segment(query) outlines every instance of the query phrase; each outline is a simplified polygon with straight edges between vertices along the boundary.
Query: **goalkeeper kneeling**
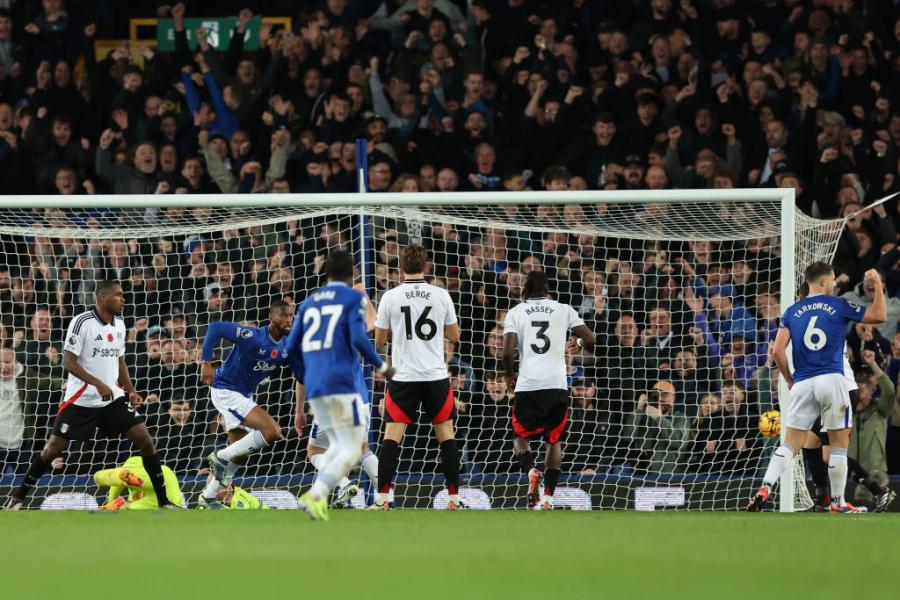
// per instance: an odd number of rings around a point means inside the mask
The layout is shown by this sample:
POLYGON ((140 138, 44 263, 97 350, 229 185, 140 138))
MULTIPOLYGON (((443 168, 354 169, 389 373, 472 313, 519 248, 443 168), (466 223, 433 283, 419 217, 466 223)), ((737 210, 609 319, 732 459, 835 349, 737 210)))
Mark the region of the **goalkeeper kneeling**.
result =
MULTIPOLYGON (((144 468, 141 456, 133 456, 124 462, 122 467, 97 471, 94 475, 94 481, 99 487, 109 487, 107 503, 101 506, 100 510, 149 510, 158 508, 158 500, 151 483, 149 476, 144 468), (128 494, 127 500, 123 494, 127 488, 128 494)), ((164 465, 162 467, 168 499, 178 507, 182 506, 182 497, 178 480, 174 472, 168 467, 164 465)))

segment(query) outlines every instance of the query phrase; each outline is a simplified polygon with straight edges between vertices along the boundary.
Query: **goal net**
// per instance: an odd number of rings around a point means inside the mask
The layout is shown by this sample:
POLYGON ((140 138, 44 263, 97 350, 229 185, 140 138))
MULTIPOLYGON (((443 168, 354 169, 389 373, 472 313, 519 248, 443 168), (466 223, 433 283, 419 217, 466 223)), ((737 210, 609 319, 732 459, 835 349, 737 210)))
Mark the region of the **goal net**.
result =
MULTIPOLYGON (((140 410, 166 464, 177 473, 190 506, 205 479, 205 455, 226 443, 221 419, 199 379, 200 346, 211 321, 264 324, 269 306, 276 298, 298 303, 324 282, 322 263, 329 250, 342 247, 355 253, 361 281, 375 304, 399 280, 398 253, 406 243, 423 243, 430 255, 428 279, 451 291, 463 330, 459 343, 446 344, 451 381, 458 407, 457 437, 463 454, 461 500, 471 508, 525 508, 526 479, 512 460, 511 395, 501 376, 502 325, 507 311, 518 302, 527 272, 543 269, 551 281, 553 296, 573 306, 598 337, 595 351, 566 356, 571 396, 557 506, 584 509, 734 509, 745 500, 763 470, 771 443, 756 429, 759 413, 778 408, 776 378, 767 354, 782 303, 793 295, 796 274, 814 260, 830 260, 843 222, 817 221, 798 214, 785 227, 780 191, 128 198, 131 207, 0 209, 0 493, 7 494, 41 448, 63 399, 62 339, 72 316, 91 307, 96 280, 120 280, 126 293, 127 360, 135 385, 148 401, 140 410)), ((305 458, 309 427, 299 435, 293 430, 293 381, 288 370, 268 378, 255 398, 282 425, 287 439, 252 456, 235 481, 273 506, 296 507, 296 493, 315 475, 305 458)), ((126 439, 102 439, 72 443, 28 503, 32 507, 96 508, 102 494, 90 474, 123 463, 133 452, 126 439)), ((407 430, 395 487, 396 503, 402 507, 440 507, 447 501, 430 423, 412 425, 407 430)), ((377 449, 382 428, 383 381, 371 380, 372 421, 369 442, 377 449)), ((370 502, 372 489, 363 472, 352 475, 366 492, 354 499, 354 507, 370 502)), ((108 197, 106 206, 126 206, 122 198, 108 197)))

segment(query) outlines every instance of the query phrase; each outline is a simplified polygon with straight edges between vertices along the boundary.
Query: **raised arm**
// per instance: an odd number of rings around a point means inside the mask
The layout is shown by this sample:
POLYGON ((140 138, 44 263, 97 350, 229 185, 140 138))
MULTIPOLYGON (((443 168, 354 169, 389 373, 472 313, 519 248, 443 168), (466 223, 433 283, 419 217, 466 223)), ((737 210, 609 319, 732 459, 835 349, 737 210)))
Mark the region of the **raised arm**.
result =
POLYGON ((885 322, 887 318, 887 309, 881 277, 879 272, 873 268, 865 272, 865 281, 864 285, 870 282, 874 282, 874 297, 872 305, 868 307, 861 322, 868 324, 881 324, 885 322))

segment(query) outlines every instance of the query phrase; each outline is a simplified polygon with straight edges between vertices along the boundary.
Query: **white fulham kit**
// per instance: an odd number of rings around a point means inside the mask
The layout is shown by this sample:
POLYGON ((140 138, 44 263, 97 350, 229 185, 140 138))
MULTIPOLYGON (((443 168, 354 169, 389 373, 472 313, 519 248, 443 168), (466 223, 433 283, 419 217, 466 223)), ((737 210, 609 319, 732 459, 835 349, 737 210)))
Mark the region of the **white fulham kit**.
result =
POLYGON ((386 292, 378 306, 376 328, 392 331, 391 352, 392 364, 397 369, 392 381, 401 382, 432 381, 447 379, 448 373, 444 351, 444 327, 458 323, 453 302, 447 290, 427 283, 423 280, 406 280, 400 285, 386 292))
POLYGON ((560 390, 568 389, 566 373, 565 353, 569 332, 574 328, 585 323, 572 307, 548 298, 531 298, 517 305, 508 312, 504 326, 504 334, 513 333, 517 334, 519 359, 518 377, 515 392, 555 389, 560 390))
POLYGON ((86 383, 72 374, 68 373, 63 408, 71 404, 91 408, 106 407, 113 399, 123 396, 124 392, 118 387, 119 369, 119 360, 125 353, 126 329, 123 318, 114 315, 113 323, 105 323, 95 309, 74 316, 69 325, 64 342, 64 351, 77 355, 77 362, 88 373, 101 381, 113 390, 113 398, 109 401, 104 401, 100 396, 95 386, 86 383))

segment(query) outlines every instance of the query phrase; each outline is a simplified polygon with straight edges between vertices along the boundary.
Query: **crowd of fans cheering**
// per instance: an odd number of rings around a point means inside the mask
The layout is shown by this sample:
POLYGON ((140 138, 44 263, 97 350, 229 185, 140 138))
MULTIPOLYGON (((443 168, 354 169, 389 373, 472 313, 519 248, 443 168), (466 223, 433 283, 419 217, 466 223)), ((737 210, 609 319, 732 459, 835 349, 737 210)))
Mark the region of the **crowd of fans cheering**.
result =
MULTIPOLYGON (((794 187, 800 210, 821 218, 849 217, 835 257, 840 292, 863 306, 872 300, 861 274, 875 266, 886 276, 890 317, 882 327, 856 326, 849 336, 851 360, 861 387, 857 457, 869 469, 900 473, 900 442, 888 419, 900 424, 894 391, 900 369, 900 281, 896 199, 864 211, 863 206, 898 190, 900 19, 893 2, 840 0, 632 0, 415 0, 233 1, 179 3, 135 1, 111 11, 107 1, 0 1, 0 184, 6 194, 355 192, 355 138, 369 141, 369 192, 794 187), (127 15, 174 18, 174 52, 122 46, 97 57, 96 38, 124 38, 127 15), (204 30, 186 32, 184 17, 214 17, 228 3, 239 20, 226 51, 215 51, 204 30), (258 15, 292 17, 290 30, 262 24, 260 49, 246 52, 243 34, 258 15)), ((532 269, 547 270, 560 300, 571 303, 595 330, 602 353, 571 356, 572 414, 567 449, 574 473, 753 473, 762 452, 755 416, 774 406, 775 374, 767 351, 778 323, 778 247, 772 239, 670 244, 390 220, 378 226, 374 301, 399 279, 396 258, 403 242, 422 241, 433 255, 432 279, 452 291, 462 319, 463 339, 447 348, 470 472, 508 471, 509 390, 498 375, 503 317, 532 269)), ((128 294, 129 356, 138 384, 149 397, 148 419, 175 470, 196 468, 203 449, 220 434, 197 376, 197 345, 209 320, 262 321, 270 298, 300 300, 316 285, 325 252, 349 241, 350 225, 337 218, 199 235, 96 240, 41 237, 40 227, 103 227, 116 221, 114 211, 28 211, 35 237, 2 236, 4 259, 0 267, 0 470, 23 465, 33 439, 43 439, 60 396, 61 334, 71 314, 91 304, 92 282, 101 275, 122 281, 128 294)), ((209 211, 170 209, 140 215, 145 225, 160 228, 209 223, 209 211)), ((282 423, 289 423, 293 399, 289 380, 276 377, 262 395, 282 423)), ((259 469, 293 468, 301 445, 293 438, 259 469)), ((422 459, 430 452, 424 431, 405 459, 422 459)))

